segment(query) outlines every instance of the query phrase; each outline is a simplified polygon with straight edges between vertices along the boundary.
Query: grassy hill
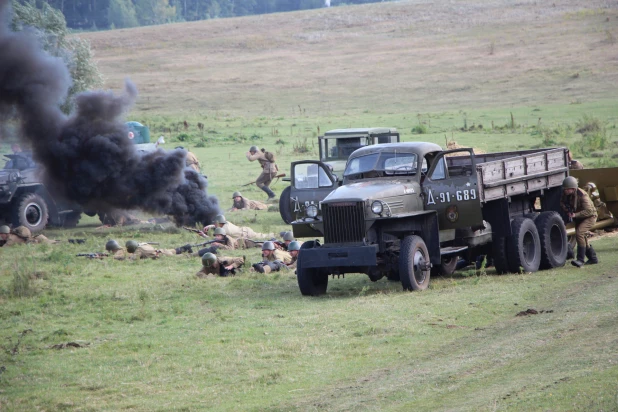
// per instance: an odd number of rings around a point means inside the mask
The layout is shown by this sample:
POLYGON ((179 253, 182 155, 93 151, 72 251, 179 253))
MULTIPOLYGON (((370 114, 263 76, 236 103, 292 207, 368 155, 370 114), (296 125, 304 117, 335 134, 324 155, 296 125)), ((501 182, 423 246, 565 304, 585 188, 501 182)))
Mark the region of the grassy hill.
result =
MULTIPOLYGON (((193 410, 312 411, 316 410, 485 411, 618 411, 618 388, 616 300, 618 293, 616 236, 594 241, 601 263, 581 270, 568 267, 528 274, 497 275, 493 269, 457 271, 453 276, 432 278, 430 289, 421 293, 404 293, 398 283, 352 275, 330 281, 326 297, 302 298, 293 272, 265 276, 245 271, 235 278, 197 279, 200 260, 178 257, 132 262, 81 259, 76 253, 101 251, 109 238, 158 242, 163 249, 199 241, 195 234, 170 226, 145 225, 100 229, 91 217, 72 230, 49 229, 45 234, 63 243, 0 249, 0 410, 143 411, 193 410), (85 238, 83 245, 65 242, 70 238, 85 238)), ((154 137, 165 135, 168 149, 182 144, 196 153, 223 208, 231 206, 231 193, 257 177, 259 168, 243 155, 252 143, 276 151, 281 170, 289 173, 289 161, 317 157, 316 136, 330 128, 373 126, 397 126, 404 140, 426 140, 445 145, 448 140, 490 151, 568 144, 588 167, 616 163, 618 7, 607 1, 453 1, 387 3, 84 34, 91 40, 109 88, 119 88, 128 75, 142 93, 130 117, 148 124, 154 137), (583 125, 597 125, 595 134, 582 134, 583 125)), ((264 232, 278 232, 289 228, 272 212, 226 214, 230 221, 264 232)), ((253 186, 242 188, 248 198, 264 199, 264 193, 253 186)), ((231 252, 258 262, 259 249, 231 252)), ((273 187, 278 194, 285 187, 280 181, 273 187)))

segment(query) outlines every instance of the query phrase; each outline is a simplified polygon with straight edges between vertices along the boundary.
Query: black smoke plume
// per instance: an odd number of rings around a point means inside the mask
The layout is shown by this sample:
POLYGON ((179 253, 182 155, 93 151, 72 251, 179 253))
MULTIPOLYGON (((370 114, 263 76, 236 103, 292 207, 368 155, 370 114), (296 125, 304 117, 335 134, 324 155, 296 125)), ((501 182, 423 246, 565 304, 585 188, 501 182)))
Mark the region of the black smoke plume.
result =
POLYGON ((21 139, 32 147, 34 159, 44 167, 46 180, 56 193, 91 210, 134 209, 138 208, 148 212, 171 216, 177 224, 210 223, 219 210, 217 198, 206 194, 207 181, 203 176, 185 166, 185 150, 166 152, 159 150, 144 154, 137 151, 129 139, 122 117, 135 101, 138 92, 132 82, 126 81, 124 93, 117 95, 110 92, 86 92, 75 97, 75 111, 68 116, 61 112, 60 104, 65 98, 71 84, 69 72, 62 60, 51 56, 42 50, 34 34, 27 31, 13 32, 9 29, 10 0, 0 0, 0 119, 13 117, 19 120, 21 139))

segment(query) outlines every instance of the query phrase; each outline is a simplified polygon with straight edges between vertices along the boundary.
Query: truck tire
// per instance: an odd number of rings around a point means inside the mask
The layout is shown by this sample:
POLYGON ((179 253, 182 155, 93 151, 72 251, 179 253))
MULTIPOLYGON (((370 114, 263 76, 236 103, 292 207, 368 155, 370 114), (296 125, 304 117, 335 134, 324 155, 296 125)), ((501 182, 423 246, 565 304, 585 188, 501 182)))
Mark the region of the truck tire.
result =
POLYGON ((12 222, 14 226, 25 226, 33 233, 40 232, 46 227, 49 216, 47 204, 43 197, 35 193, 26 193, 19 198, 14 205, 12 217, 12 222))
POLYGON ((286 224, 291 224, 294 219, 293 218, 290 205, 291 203, 290 195, 291 191, 291 186, 287 186, 282 192, 280 196, 279 203, 279 211, 281 216, 283 220, 286 224))
POLYGON ((402 284, 404 290, 426 290, 429 284, 431 269, 429 266, 430 262, 430 258, 428 250, 422 238, 415 235, 405 236, 400 248, 399 263, 399 271, 402 284))
POLYGON ((302 264, 302 249, 312 248, 320 244, 315 241, 306 241, 301 246, 301 250, 298 256, 296 274, 297 272, 297 281, 302 295, 307 296, 319 296, 326 293, 328 282, 328 274, 324 268, 311 268, 303 269, 302 264))
POLYGON ((525 272, 535 272, 539 269, 541 258, 541 244, 538 230, 533 220, 523 217, 516 217, 511 223, 511 229, 512 233, 507 240, 507 248, 509 259, 509 271, 513 273, 519 273, 521 269, 525 272))
POLYGON ((535 220, 535 224, 539 234, 541 249, 541 254, 540 269, 550 269, 564 266, 567 258, 568 246, 565 226, 561 217, 558 213, 550 211, 541 213, 535 220))
POLYGON ((453 274, 456 269, 459 258, 460 257, 452 255, 447 257, 443 257, 441 260, 441 265, 433 267, 432 266, 431 273, 432 276, 449 276, 453 274))
POLYGON ((64 217, 62 225, 63 228, 72 228, 76 227, 81 217, 81 212, 77 211, 67 213, 64 217))
POLYGON ((507 238, 503 236, 496 236, 496 238, 492 239, 492 256, 494 264, 495 269, 498 274, 504 274, 509 272, 509 265, 507 251, 507 238))

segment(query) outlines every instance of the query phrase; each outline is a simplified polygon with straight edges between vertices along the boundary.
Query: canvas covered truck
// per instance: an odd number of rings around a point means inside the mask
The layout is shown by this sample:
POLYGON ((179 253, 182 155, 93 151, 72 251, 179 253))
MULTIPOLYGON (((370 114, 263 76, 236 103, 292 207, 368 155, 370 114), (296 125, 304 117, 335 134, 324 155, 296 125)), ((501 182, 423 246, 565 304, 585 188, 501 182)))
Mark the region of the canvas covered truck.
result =
MULTIPOLYGON (((349 158, 343 177, 343 184, 330 192, 321 203, 321 219, 306 217, 293 222, 294 235, 300 237, 315 234, 323 234, 324 245, 315 240, 303 243, 297 262, 297 279, 302 295, 319 295, 326 292, 329 276, 350 273, 366 273, 373 282, 385 276, 392 280, 400 280, 405 290, 422 290, 428 287, 431 273, 453 273, 459 255, 471 260, 480 255, 491 255, 497 272, 533 272, 540 269, 560 267, 566 262, 567 244, 565 224, 560 212, 561 185, 568 173, 566 148, 557 148, 475 155, 470 148, 444 151, 437 144, 420 142, 371 145, 357 150, 349 158)), ((336 180, 327 168, 321 167, 320 174, 332 181, 336 180)))
MULTIPOLYGON (((291 163, 292 176, 296 167, 300 169, 296 175, 313 176, 317 179, 318 164, 325 164, 334 176, 339 176, 343 173, 348 158, 356 149, 371 145, 385 143, 395 143, 400 141, 400 136, 396 128, 375 127, 377 128, 362 128, 340 129, 331 130, 318 137, 319 155, 319 161, 309 160, 291 163), (315 170, 315 175, 310 174, 315 170), (305 170, 302 174, 300 170, 305 170)), ((289 224, 299 216, 304 214, 306 208, 311 204, 316 205, 329 193, 323 190, 313 191, 310 184, 302 182, 296 183, 293 177, 290 179, 286 178, 282 180, 291 182, 290 186, 283 190, 280 197, 279 208, 282 219, 289 224)))

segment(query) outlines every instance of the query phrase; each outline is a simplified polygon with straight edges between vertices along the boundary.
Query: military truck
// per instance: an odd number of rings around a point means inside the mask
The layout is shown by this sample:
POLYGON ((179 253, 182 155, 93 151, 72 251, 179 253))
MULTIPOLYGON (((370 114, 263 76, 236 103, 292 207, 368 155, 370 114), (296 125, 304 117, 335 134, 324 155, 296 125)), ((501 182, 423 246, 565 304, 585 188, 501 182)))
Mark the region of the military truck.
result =
POLYGON ((303 242, 297 262, 297 279, 302 295, 319 295, 326 292, 329 276, 350 273, 366 273, 373 282, 385 276, 392 280, 400 280, 405 290, 422 290, 428 287, 431 273, 453 273, 459 255, 473 261, 477 255, 492 256, 497 273, 528 271, 564 266, 568 247, 564 220, 560 213, 561 184, 568 173, 567 148, 558 148, 476 155, 470 147, 445 151, 437 144, 421 142, 370 145, 356 150, 349 159, 343 175, 343 185, 337 187, 335 178, 327 167, 319 165, 324 190, 330 180, 332 190, 321 203, 321 217, 306 216, 292 223, 295 237, 324 236, 323 246, 316 240, 303 242))
POLYGON ((322 190, 314 190, 310 181, 318 178, 318 165, 326 165, 334 176, 339 176, 343 172, 348 158, 356 149, 371 145, 385 143, 395 143, 400 141, 400 136, 395 128, 362 128, 340 129, 331 130, 318 137, 319 153, 319 161, 308 160, 291 163, 292 175, 298 166, 299 170, 297 175, 307 176, 308 182, 296 182, 293 177, 289 179, 284 177, 283 181, 291 181, 291 185, 284 189, 280 197, 279 208, 282 219, 289 225, 300 214, 302 215, 307 207, 318 204, 329 192, 322 190))
POLYGON ((9 159, 4 169, 0 170, 0 216, 4 222, 15 226, 25 226, 35 233, 44 229, 48 223, 58 226, 73 227, 78 223, 81 215, 81 208, 77 205, 60 199, 52 195, 43 183, 38 173, 40 171, 33 160, 30 152, 21 152, 16 154, 4 155, 9 159))

